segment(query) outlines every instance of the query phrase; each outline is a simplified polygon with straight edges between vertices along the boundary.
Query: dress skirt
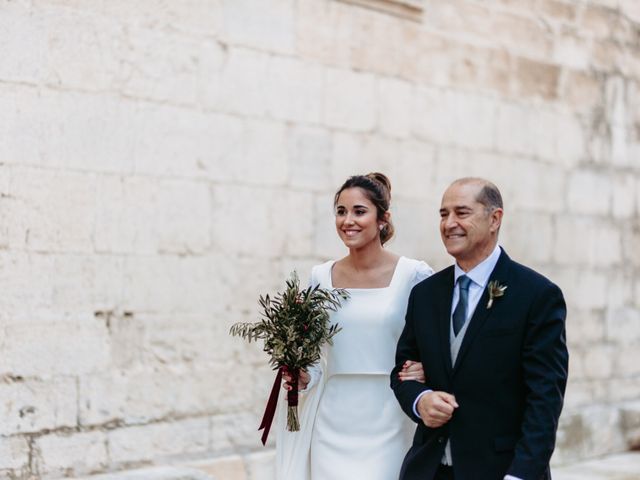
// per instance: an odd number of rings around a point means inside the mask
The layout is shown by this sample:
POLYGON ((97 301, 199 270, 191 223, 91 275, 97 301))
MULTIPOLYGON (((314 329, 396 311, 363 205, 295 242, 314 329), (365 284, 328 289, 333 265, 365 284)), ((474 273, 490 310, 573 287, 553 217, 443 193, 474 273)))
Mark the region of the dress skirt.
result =
POLYGON ((311 480, 351 480, 356 479, 379 480, 394 480, 398 478, 403 459, 411 444, 411 439, 415 426, 402 411, 390 388, 388 375, 372 374, 340 374, 329 377, 320 401, 311 439, 310 458, 311 480))

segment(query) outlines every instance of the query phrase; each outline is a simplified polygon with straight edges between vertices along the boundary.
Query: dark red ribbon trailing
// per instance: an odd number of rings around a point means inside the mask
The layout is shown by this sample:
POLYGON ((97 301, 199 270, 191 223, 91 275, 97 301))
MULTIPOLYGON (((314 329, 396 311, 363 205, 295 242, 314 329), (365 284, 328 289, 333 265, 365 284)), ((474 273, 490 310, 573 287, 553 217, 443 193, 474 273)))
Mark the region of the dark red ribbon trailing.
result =
POLYGON ((273 420, 277 406, 278 396, 283 374, 283 367, 280 367, 273 385, 271 392, 263 417, 262 421, 258 430, 264 429, 261 439, 264 447, 266 443, 267 439, 273 420))
MULTIPOLYGON (((288 367, 280 367, 276 376, 265 410, 261 423, 258 430, 264 430, 261 439, 263 446, 265 445, 268 437, 275 414, 282 380, 283 372, 288 367)), ((288 407, 297 407, 298 403, 298 377, 297 372, 293 372, 291 384, 293 388, 287 392, 288 407)))

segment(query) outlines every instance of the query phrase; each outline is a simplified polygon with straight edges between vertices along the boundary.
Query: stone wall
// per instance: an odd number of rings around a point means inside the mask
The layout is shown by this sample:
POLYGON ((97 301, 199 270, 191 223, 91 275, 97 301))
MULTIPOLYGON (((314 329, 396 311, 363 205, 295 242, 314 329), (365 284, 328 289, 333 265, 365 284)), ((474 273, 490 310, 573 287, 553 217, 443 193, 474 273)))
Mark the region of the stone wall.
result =
POLYGON ((502 242, 512 256, 551 276, 565 291, 569 307, 568 332, 571 351, 571 375, 556 464, 640 446, 640 3, 635 0, 452 0, 403 2, 410 12, 400 15, 337 0, 218 0, 156 1, 0 0, 0 478, 60 478, 153 465, 203 463, 219 478, 268 478, 271 455, 263 452, 255 430, 272 378, 259 348, 226 336, 231 323, 256 319, 258 294, 278 289, 289 271, 296 268, 304 279, 313 264, 344 253, 332 227, 331 194, 348 174, 379 170, 391 176, 395 193, 393 211, 398 233, 390 249, 426 260, 439 269, 449 264, 437 233, 437 209, 442 191, 452 179, 468 174, 490 177, 502 188, 507 206, 502 242))

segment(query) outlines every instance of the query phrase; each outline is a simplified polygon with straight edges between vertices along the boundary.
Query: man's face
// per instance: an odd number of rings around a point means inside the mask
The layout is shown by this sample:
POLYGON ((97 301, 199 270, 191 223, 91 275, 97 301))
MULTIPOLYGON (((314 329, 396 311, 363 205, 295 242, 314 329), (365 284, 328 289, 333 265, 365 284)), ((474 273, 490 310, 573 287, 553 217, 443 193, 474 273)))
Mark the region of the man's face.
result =
POLYGON ((480 203, 476 199, 482 188, 482 184, 476 183, 457 183, 450 186, 444 193, 440 210, 440 229, 442 240, 448 253, 454 257, 462 268, 468 267, 472 268, 489 255, 495 246, 497 235, 502 213, 502 209, 496 209, 489 211, 480 203))

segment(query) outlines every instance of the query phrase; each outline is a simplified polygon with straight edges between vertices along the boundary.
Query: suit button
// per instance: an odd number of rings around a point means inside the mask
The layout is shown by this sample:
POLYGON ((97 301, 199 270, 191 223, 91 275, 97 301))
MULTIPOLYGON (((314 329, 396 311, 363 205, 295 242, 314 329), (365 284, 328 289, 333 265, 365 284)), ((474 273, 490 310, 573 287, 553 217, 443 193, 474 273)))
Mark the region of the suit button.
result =
POLYGON ((438 437, 437 442, 441 444, 444 443, 445 439, 445 438, 441 436, 442 437, 438 437))

